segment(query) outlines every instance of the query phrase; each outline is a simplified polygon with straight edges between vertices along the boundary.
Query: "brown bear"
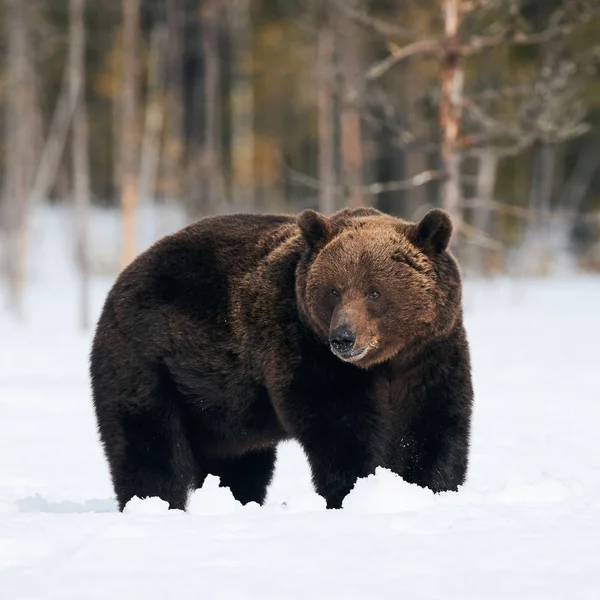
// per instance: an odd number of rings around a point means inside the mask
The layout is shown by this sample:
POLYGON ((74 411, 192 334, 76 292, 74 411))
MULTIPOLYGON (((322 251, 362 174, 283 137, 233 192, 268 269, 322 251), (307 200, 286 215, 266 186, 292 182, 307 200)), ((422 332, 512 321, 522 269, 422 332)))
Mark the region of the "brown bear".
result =
POLYGON ((98 324, 91 354, 91 376, 97 421, 120 509, 133 497, 159 496, 176 509, 184 509, 189 491, 201 486, 207 474, 217 475, 241 503, 263 502, 274 470, 277 443, 290 438, 299 441, 308 458, 316 491, 326 499, 328 508, 339 508, 358 478, 369 475, 378 466, 387 467, 408 481, 438 491, 456 490, 466 476, 473 395, 468 346, 462 319, 461 279, 457 263, 448 250, 452 227, 448 214, 436 208, 415 225, 370 209, 345 210, 328 217, 308 209, 298 216, 239 215, 207 217, 157 242, 122 272, 108 296, 98 324))

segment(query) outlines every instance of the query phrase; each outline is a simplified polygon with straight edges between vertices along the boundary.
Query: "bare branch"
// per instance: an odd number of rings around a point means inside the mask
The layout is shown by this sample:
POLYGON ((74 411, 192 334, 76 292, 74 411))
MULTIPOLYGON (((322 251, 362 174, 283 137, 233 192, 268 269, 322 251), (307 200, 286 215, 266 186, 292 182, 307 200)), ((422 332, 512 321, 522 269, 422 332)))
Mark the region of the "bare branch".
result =
POLYGON ((77 105, 82 85, 81 81, 76 81, 73 85, 69 79, 70 74, 68 64, 64 71, 63 81, 52 119, 49 132, 44 146, 29 195, 30 206, 37 207, 49 194, 59 168, 68 134, 77 105))
MULTIPOLYGON (((362 192, 366 195, 376 195, 387 192, 393 192, 404 191, 422 186, 429 182, 442 179, 445 175, 443 171, 428 170, 418 174, 405 180, 371 184, 363 187, 362 192)), ((287 168, 289 178, 293 182, 313 190, 320 190, 320 185, 319 180, 308 175, 289 168, 287 168)), ((342 187, 339 186, 335 189, 338 193, 342 191, 342 187)))
POLYGON ((520 84, 497 89, 487 89, 471 95, 469 99, 471 102, 499 100, 511 98, 517 98, 526 96, 532 93, 532 89, 533 87, 531 83, 520 84))
POLYGON ((532 220, 554 220, 559 217, 550 213, 538 211, 518 206, 511 205, 495 200, 472 199, 463 201, 464 208, 486 208, 490 210, 523 219, 532 220))
MULTIPOLYGON (((484 134, 476 136, 467 136, 462 138, 460 146, 468 149, 463 152, 463 157, 473 157, 478 155, 479 151, 478 147, 482 144, 488 144, 502 137, 501 134, 484 134)), ((535 142, 537 136, 530 134, 524 135, 517 139, 516 143, 508 146, 499 146, 494 148, 494 151, 499 158, 506 158, 518 155, 535 142)))
POLYGON ((427 39, 417 41, 406 46, 401 47, 393 43, 388 43, 389 56, 374 65, 367 71, 366 80, 370 81, 380 77, 393 67, 402 61, 412 56, 422 54, 439 54, 441 51, 441 45, 439 40, 435 39, 427 39))
POLYGON ((578 26, 588 23, 591 19, 591 15, 587 13, 583 13, 579 18, 571 22, 553 25, 542 31, 529 33, 519 31, 512 34, 509 32, 505 32, 501 35, 485 37, 486 36, 473 36, 465 43, 460 45, 459 51, 462 56, 470 56, 480 52, 488 48, 503 44, 526 45, 533 45, 547 43, 567 36, 571 34, 576 30, 578 26))
POLYGON ((525 135, 524 131, 516 125, 512 123, 507 123, 499 120, 486 113, 482 108, 469 99, 463 98, 461 103, 470 116, 486 129, 488 133, 500 133, 505 136, 519 138, 525 135))
POLYGON ((438 171, 429 170, 420 173, 410 178, 405 180, 382 183, 377 183, 366 186, 365 191, 367 193, 373 195, 389 192, 405 191, 417 187, 419 187, 429 182, 442 179, 445 175, 443 171, 438 171))
POLYGON ((465 15, 481 10, 487 10, 498 7, 505 3, 507 0, 466 0, 461 4, 460 9, 461 13, 465 15))
POLYGON ((462 220, 455 220, 455 226, 461 233, 479 245, 488 249, 498 251, 504 251, 504 244, 503 244, 497 240, 492 239, 483 232, 462 220))
POLYGON ((397 25, 393 25, 383 20, 379 19, 348 5, 346 0, 333 0, 333 4, 339 9, 344 11, 351 19, 367 28, 372 30, 386 37, 390 37, 415 38, 415 33, 409 29, 397 25))
POLYGON ((297 184, 312 190, 320 190, 320 184, 319 180, 304 173, 298 171, 288 166, 286 168, 288 177, 290 181, 297 184))
MULTIPOLYGON (((488 48, 504 44, 527 45, 541 44, 565 37, 573 33, 577 27, 590 21, 593 15, 587 12, 581 14, 578 19, 567 23, 553 25, 542 31, 530 33, 520 31, 513 33, 506 31, 500 35, 490 36, 473 36, 465 43, 458 46, 458 53, 464 57, 473 55, 488 48)), ((410 57, 423 54, 430 55, 442 55, 444 51, 443 44, 443 38, 437 39, 433 38, 414 42, 406 46, 401 47, 392 42, 388 43, 389 56, 374 65, 367 71, 366 80, 370 81, 380 77, 400 62, 410 57)))

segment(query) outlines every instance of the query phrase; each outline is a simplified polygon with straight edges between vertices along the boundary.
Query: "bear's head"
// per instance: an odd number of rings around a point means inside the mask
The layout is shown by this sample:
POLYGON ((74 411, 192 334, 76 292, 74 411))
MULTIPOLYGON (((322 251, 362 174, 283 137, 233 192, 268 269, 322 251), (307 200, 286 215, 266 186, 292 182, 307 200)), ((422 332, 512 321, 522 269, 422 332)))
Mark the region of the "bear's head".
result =
POLYGON ((411 223, 385 215, 373 209, 346 210, 327 217, 311 210, 302 211, 297 221, 304 244, 304 253, 297 270, 296 289, 299 310, 304 321, 331 349, 338 358, 364 368, 389 360, 398 355, 409 356, 434 339, 443 337, 452 331, 461 316, 461 278, 457 263, 448 250, 453 225, 448 214, 439 208, 429 211, 419 223, 411 223))

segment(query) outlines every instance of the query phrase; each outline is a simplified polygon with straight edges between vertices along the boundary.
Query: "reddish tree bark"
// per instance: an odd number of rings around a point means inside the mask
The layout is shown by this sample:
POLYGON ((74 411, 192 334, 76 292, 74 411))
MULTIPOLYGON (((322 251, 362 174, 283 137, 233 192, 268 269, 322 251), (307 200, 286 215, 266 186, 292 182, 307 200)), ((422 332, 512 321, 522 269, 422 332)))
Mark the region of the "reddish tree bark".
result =
POLYGON ((317 0, 318 40, 317 72, 318 76, 318 128, 319 150, 319 210, 326 215, 335 212, 335 188, 336 184, 335 167, 335 132, 333 99, 335 71, 335 31, 332 25, 330 0, 317 0))
MULTIPOLYGON (((342 10, 338 20, 341 26, 340 30, 341 52, 340 58, 343 80, 342 93, 341 139, 342 173, 344 185, 347 191, 347 204, 351 207, 360 207, 363 203, 363 171, 364 165, 362 147, 360 104, 362 97, 362 82, 364 75, 361 63, 360 39, 356 24, 346 11, 342 10)), ((354 10, 360 9, 361 0, 348 0, 348 7, 354 10)))

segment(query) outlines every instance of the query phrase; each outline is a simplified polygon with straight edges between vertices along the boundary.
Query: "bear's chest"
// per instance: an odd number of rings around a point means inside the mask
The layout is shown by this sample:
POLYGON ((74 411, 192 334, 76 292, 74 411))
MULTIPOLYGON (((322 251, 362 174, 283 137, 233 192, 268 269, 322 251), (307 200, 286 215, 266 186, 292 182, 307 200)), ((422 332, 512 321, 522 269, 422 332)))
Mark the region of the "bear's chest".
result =
POLYGON ((397 422, 407 422, 423 403, 425 386, 416 369, 394 369, 388 367, 381 372, 374 382, 374 391, 380 405, 384 411, 389 412, 390 418, 397 422))

